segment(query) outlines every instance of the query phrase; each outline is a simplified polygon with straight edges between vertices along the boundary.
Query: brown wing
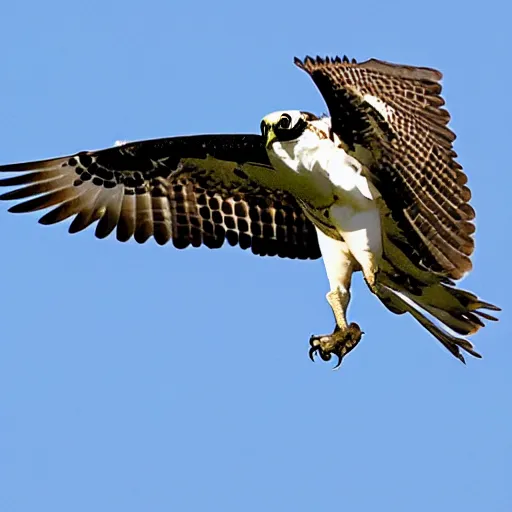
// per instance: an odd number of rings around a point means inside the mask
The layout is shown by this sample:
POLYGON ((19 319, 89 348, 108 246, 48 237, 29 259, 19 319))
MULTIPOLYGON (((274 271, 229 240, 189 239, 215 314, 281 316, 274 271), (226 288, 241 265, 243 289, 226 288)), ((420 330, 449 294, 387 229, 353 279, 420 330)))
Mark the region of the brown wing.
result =
POLYGON ((306 259, 321 257, 314 227, 306 218, 294 198, 282 190, 268 190, 249 178, 251 168, 274 172, 268 160, 262 138, 255 135, 204 135, 135 142, 98 151, 81 152, 75 155, 34 162, 0 166, 0 172, 15 175, 0 180, 0 186, 17 187, 0 196, 2 200, 25 200, 11 207, 9 211, 19 213, 54 207, 38 220, 43 224, 53 224, 74 216, 69 228, 70 234, 80 231, 97 221, 95 234, 99 239, 108 236, 115 228, 118 241, 127 241, 133 236, 138 243, 145 243, 152 235, 158 244, 164 244, 171 240, 176 248, 205 245, 210 248, 220 248, 225 241, 257 254, 306 259))
POLYGON ((474 209, 468 204, 471 194, 462 168, 455 160, 456 155, 451 146, 456 137, 446 126, 450 118, 448 112, 441 108, 445 101, 440 97, 441 86, 438 82, 443 76, 434 69, 397 65, 373 59, 360 63, 343 58, 325 59, 307 57, 303 62, 295 58, 295 63, 310 75, 327 103, 332 120, 332 128, 354 156, 370 155, 368 166, 373 180, 407 240, 404 250, 414 262, 436 272, 458 279, 471 269, 470 257, 474 249, 474 209))

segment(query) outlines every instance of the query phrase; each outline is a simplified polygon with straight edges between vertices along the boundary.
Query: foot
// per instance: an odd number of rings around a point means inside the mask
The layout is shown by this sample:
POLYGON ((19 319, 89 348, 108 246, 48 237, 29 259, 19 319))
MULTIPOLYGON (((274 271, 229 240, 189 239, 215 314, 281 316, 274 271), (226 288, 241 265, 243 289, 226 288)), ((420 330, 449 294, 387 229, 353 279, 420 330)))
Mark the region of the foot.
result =
POLYGON ((363 333, 356 323, 351 323, 346 329, 342 330, 337 326, 331 335, 325 335, 311 336, 310 341, 311 348, 308 354, 313 362, 315 353, 319 354, 322 360, 329 361, 334 353, 338 358, 338 362, 333 369, 337 369, 341 364, 343 357, 351 351, 360 341, 363 333))

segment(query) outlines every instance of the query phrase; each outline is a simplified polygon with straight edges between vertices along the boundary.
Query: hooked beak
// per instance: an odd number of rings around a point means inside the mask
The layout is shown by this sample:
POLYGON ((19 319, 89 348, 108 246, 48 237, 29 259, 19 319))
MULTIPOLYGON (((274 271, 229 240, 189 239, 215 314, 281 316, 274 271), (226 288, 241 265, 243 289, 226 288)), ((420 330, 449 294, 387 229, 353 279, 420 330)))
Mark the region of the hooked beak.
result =
POLYGON ((277 139, 274 130, 274 128, 273 124, 263 121, 261 125, 261 129, 262 135, 266 140, 265 144, 267 151, 271 146, 276 139, 277 139))

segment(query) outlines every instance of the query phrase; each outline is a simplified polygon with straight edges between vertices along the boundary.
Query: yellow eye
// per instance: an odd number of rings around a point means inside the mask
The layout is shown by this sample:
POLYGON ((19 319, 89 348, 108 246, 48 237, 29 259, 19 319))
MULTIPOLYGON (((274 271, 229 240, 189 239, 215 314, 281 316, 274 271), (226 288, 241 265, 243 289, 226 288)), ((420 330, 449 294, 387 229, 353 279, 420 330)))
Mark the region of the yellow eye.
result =
POLYGON ((292 119, 290 118, 292 117, 287 114, 283 114, 277 124, 277 128, 285 130, 290 128, 292 119))

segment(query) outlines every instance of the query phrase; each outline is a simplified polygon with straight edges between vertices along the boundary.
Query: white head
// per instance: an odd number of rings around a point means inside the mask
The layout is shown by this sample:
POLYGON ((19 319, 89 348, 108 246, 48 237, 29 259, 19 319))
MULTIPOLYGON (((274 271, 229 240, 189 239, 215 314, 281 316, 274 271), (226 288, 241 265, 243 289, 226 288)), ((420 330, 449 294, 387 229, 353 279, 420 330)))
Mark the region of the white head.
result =
POLYGON ((297 110, 291 110, 287 111, 279 111, 271 113, 264 117, 260 126, 263 137, 266 139, 266 146, 267 150, 271 148, 272 144, 276 141, 283 142, 294 141, 300 138, 312 121, 318 120, 318 117, 310 113, 297 110))
POLYGON ((325 170, 332 155, 331 149, 336 147, 334 141, 330 137, 331 128, 330 119, 325 117, 320 119, 313 114, 297 110, 277 111, 264 117, 261 123, 261 130, 269 159, 274 169, 279 172, 271 174, 276 181, 276 185, 304 199, 325 204, 331 202, 332 184, 325 170))

